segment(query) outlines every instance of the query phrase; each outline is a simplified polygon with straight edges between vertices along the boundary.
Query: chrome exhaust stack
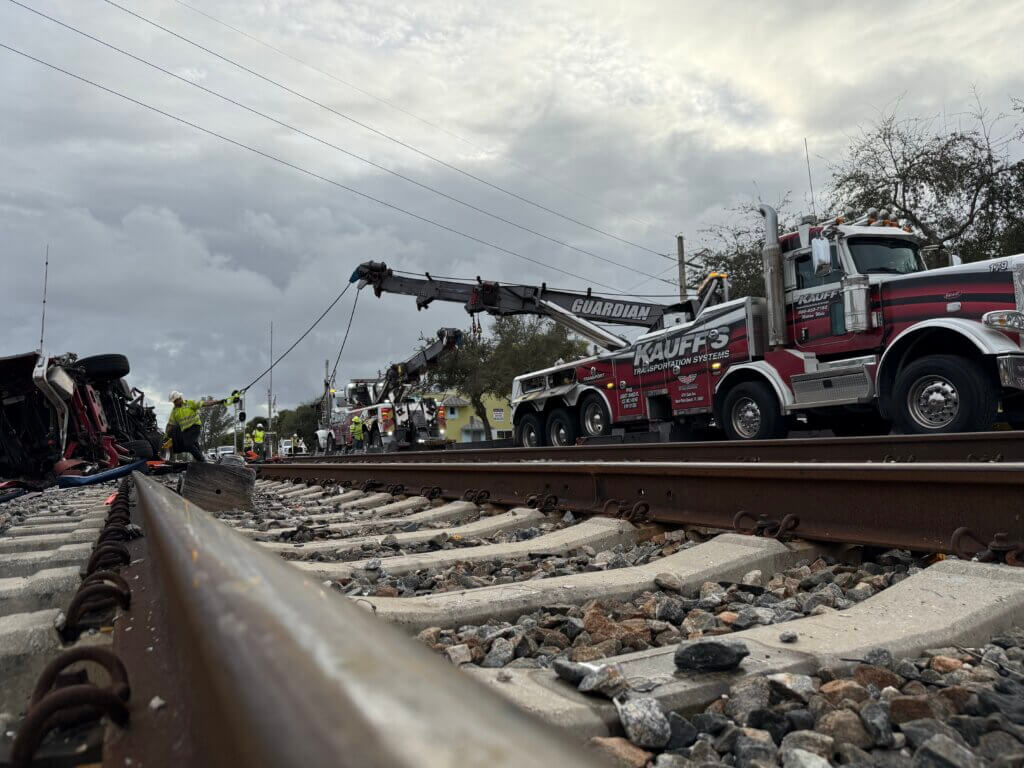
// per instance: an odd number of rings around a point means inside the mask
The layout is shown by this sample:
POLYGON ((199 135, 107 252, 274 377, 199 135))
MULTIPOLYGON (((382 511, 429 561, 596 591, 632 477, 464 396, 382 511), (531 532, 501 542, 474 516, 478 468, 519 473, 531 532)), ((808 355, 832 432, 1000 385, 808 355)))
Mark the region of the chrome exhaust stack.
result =
POLYGON ((767 305, 768 333, 768 341, 769 349, 785 345, 786 341, 786 327, 781 248, 778 236, 778 217, 774 208, 762 203, 758 208, 765 221, 765 244, 762 251, 762 257, 765 286, 765 297, 767 305))

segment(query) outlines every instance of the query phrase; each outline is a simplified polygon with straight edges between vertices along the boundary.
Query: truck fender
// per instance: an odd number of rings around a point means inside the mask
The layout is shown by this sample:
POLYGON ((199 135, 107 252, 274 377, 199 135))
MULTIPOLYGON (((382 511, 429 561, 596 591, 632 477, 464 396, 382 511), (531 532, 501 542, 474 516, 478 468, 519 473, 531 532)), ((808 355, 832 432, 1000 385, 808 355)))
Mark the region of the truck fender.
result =
POLYGON ((894 381, 898 367, 905 354, 914 345, 916 337, 922 337, 924 333, 938 329, 953 332, 973 344, 981 354, 986 356, 1020 352, 1020 347, 1014 343, 1003 333, 986 327, 978 321, 965 318, 948 317, 923 320, 909 327, 893 338, 880 358, 875 374, 876 388, 884 406, 884 399, 888 396, 890 387, 883 387, 885 383, 894 381))
POLYGON ((993 355, 1020 352, 1020 348, 1001 332, 988 328, 978 321, 962 318, 949 317, 929 319, 921 321, 904 330, 891 341, 880 359, 878 366, 879 373, 886 369, 887 362, 899 359, 899 355, 890 356, 894 349, 902 347, 901 342, 907 340, 911 335, 927 330, 939 328, 953 331, 971 341, 983 355, 993 355))
POLYGON ((785 413, 795 402, 791 391, 775 368, 763 360, 759 360, 731 366, 715 387, 715 397, 721 391, 726 382, 735 379, 734 375, 741 371, 746 370, 755 372, 770 384, 782 404, 782 409, 785 413))

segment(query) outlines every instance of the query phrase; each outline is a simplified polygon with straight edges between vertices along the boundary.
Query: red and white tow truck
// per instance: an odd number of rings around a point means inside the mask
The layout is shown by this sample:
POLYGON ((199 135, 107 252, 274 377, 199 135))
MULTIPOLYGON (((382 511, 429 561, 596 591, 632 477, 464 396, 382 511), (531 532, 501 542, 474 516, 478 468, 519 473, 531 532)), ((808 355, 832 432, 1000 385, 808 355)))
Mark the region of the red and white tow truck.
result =
MULTIPOLYGON (((585 303, 611 307, 622 301, 587 295, 586 302, 545 301, 545 288, 535 289, 528 311, 556 319, 607 349, 602 354, 515 377, 511 387, 517 445, 571 445, 580 437, 598 437, 616 432, 657 431, 667 440, 696 435, 708 424, 718 424, 730 439, 783 438, 798 415, 812 427, 832 429, 836 434, 939 433, 988 430, 999 419, 1024 427, 1024 255, 927 270, 918 238, 882 212, 803 225, 779 238, 776 211, 763 204, 766 240, 762 253, 766 296, 729 300, 725 276, 711 274, 696 298, 660 310, 654 327, 630 343, 604 330, 582 311, 585 303)), ((374 286, 375 292, 413 293, 422 307, 434 299, 466 301, 467 311, 510 314, 504 291, 519 298, 524 287, 479 282, 469 300, 441 287, 466 285, 394 276, 383 264, 362 264, 351 278, 374 286)))

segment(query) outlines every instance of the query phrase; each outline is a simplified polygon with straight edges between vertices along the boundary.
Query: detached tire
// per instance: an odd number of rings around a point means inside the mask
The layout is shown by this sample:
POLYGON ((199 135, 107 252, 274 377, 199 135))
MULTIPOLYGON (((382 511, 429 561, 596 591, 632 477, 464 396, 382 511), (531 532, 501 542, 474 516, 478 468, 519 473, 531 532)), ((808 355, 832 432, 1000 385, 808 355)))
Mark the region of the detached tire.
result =
POLYGON ((953 355, 930 355, 911 362, 897 376, 893 392, 893 408, 894 420, 899 431, 905 434, 933 434, 988 431, 995 422, 998 404, 998 393, 994 383, 975 359, 953 355))
POLYGON ((555 409, 547 416, 545 434, 548 445, 558 447, 574 446, 576 442, 576 420, 570 412, 564 409, 555 409))
POLYGON ((775 393, 767 384, 760 382, 743 382, 731 389, 727 394, 723 403, 721 415, 722 426, 729 440, 753 440, 779 438, 784 437, 788 430, 775 393))
POLYGON ((579 435, 585 438, 608 435, 611 431, 611 418, 609 410, 601 396, 591 392, 583 398, 579 405, 579 435))
POLYGON ((126 447, 133 456, 137 459, 150 461, 155 458, 155 453, 152 445, 149 440, 133 440, 128 443, 126 447))
POLYGON ((534 413, 527 413, 520 419, 515 428, 514 443, 517 447, 526 447, 531 448, 543 446, 545 443, 544 434, 539 416, 534 413))
POLYGON ((98 381, 108 381, 122 378, 130 374, 130 366, 126 356, 118 354, 102 354, 79 359, 76 364, 83 369, 88 378, 98 381))

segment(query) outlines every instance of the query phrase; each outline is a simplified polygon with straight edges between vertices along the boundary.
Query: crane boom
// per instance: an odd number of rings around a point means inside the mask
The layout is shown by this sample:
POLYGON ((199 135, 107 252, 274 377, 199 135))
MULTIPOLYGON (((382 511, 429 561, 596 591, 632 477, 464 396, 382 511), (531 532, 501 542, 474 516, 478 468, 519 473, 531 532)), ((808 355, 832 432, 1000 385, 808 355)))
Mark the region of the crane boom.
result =
POLYGON ((432 278, 428 273, 425 277, 397 275, 382 262, 364 262, 353 272, 350 282, 360 282, 360 287, 371 284, 377 297, 385 292, 416 296, 417 309, 424 309, 435 300, 462 303, 470 314, 484 312, 496 316, 530 314, 551 318, 606 349, 613 350, 625 348, 630 342, 596 325, 600 323, 646 327, 652 329, 662 328, 666 312, 690 311, 689 301, 679 305, 666 305, 598 296, 589 291, 577 292, 549 288, 544 284, 537 286, 505 284, 477 279, 474 283, 432 278))

